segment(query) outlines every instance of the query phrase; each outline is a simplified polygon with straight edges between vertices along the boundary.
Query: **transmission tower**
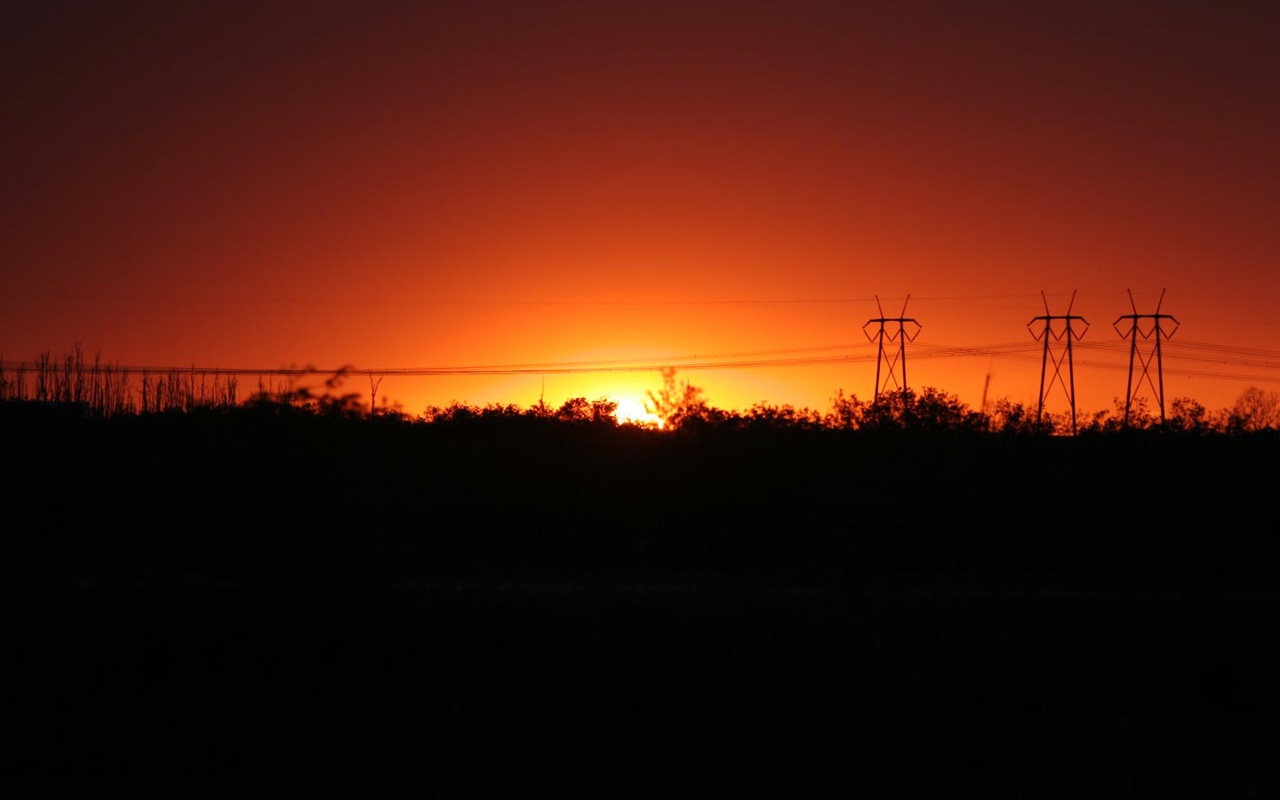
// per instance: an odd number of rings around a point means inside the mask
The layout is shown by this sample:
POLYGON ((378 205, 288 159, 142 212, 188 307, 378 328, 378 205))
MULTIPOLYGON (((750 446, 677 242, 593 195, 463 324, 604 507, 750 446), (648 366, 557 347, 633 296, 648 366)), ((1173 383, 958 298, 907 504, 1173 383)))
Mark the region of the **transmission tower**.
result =
POLYGON ((1074 290, 1066 315, 1051 315, 1046 298, 1043 291, 1041 291, 1046 314, 1033 318, 1028 324, 1029 329, 1037 322, 1044 322, 1043 328, 1039 331, 1032 330, 1033 337, 1038 341, 1044 341, 1037 420, 1042 420, 1046 397, 1051 393, 1055 384, 1062 387, 1067 397, 1071 413, 1071 430, 1074 435, 1077 430, 1077 413, 1073 361, 1073 341, 1081 340, 1090 323, 1081 316, 1071 314, 1076 294, 1074 290), (1085 325, 1084 330, 1073 329, 1072 324, 1077 319, 1085 325), (1062 374, 1062 367, 1065 360, 1067 371, 1067 377, 1065 383, 1062 374), (1051 365, 1053 373, 1046 386, 1046 376, 1051 365), (1054 321, 1062 322, 1061 327, 1055 327, 1054 321), (1055 343, 1061 343, 1055 349, 1055 343))
POLYGON ((899 318, 886 318, 877 294, 876 301, 881 316, 867 321, 862 328, 869 341, 875 341, 878 346, 875 393, 876 400, 892 383, 895 389, 904 393, 908 392, 905 343, 914 341, 922 326, 914 319, 903 316, 911 295, 906 296, 899 318), (868 330, 873 324, 878 326, 873 334, 868 330), (893 345, 896 341, 896 353, 893 345), (882 365, 884 368, 882 382, 882 365), (908 325, 914 326, 909 330, 908 325))
POLYGON ((1180 324, 1173 316, 1159 313, 1165 292, 1162 288, 1155 314, 1138 314, 1131 291, 1128 291, 1133 314, 1120 316, 1112 325, 1122 338, 1129 338, 1131 343, 1129 365, 1128 385, 1125 404, 1125 425, 1129 423, 1132 403, 1144 380, 1154 393, 1158 403, 1161 422, 1165 422, 1165 406, 1161 343, 1163 339, 1171 338, 1180 324), (1130 320, 1129 331, 1122 331, 1119 326, 1120 320, 1130 320), (1165 330, 1161 323, 1165 319, 1173 321, 1173 330, 1165 330), (1153 360, 1155 364, 1156 382, 1152 382, 1151 367, 1153 360), (1135 387, 1135 362, 1140 368, 1140 373, 1135 387), (1138 347, 1140 339, 1150 343, 1143 348, 1138 347), (1149 321, 1149 326, 1144 327, 1143 321, 1149 321))

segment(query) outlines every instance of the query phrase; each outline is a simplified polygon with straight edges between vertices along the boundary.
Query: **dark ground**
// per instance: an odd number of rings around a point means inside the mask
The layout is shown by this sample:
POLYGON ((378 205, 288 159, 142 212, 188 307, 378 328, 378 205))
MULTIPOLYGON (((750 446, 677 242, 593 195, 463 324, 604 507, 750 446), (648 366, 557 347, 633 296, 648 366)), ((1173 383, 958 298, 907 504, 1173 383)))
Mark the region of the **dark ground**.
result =
POLYGON ((988 797, 1270 796, 1280 787, 1272 759, 1280 701, 1271 639, 1280 621, 1273 495, 1280 444, 1274 438, 1116 434, 1071 440, 971 435, 745 433, 660 436, 586 426, 412 427, 291 417, 215 416, 109 420, 4 419, 5 585, 9 607, 5 726, 18 735, 3 773, 22 797, 119 790, 129 795, 254 794, 281 796, 692 796, 753 794, 988 797))

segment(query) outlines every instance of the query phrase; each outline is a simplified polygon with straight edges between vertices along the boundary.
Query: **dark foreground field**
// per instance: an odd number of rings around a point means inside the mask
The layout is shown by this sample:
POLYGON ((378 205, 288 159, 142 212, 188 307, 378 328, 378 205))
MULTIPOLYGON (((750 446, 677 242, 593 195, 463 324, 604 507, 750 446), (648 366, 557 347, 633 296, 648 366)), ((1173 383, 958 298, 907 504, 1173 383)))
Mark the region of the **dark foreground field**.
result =
POLYGON ((694 796, 751 794, 1018 797, 1268 796, 1280 789, 1272 757, 1280 700, 1271 640, 1280 621, 1272 492, 1280 446, 1274 438, 1116 434, 1066 439, 937 434, 770 431, 665 435, 585 425, 414 426, 246 414, 81 420, 55 416, 4 420, 4 565, 9 610, 5 726, 19 736, 4 773, 24 797, 119 789, 130 795, 423 796, 694 796))

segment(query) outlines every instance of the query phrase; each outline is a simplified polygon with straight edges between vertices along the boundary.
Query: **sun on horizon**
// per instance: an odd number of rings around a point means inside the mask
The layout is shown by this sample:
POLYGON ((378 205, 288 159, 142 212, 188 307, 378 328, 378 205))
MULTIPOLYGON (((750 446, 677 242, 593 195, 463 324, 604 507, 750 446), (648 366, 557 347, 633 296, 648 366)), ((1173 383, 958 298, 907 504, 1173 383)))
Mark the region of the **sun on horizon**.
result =
POLYGON ((617 403, 616 418, 621 424, 654 425, 660 428, 664 427, 664 422, 660 417, 647 410, 643 402, 635 397, 626 395, 611 398, 617 403))

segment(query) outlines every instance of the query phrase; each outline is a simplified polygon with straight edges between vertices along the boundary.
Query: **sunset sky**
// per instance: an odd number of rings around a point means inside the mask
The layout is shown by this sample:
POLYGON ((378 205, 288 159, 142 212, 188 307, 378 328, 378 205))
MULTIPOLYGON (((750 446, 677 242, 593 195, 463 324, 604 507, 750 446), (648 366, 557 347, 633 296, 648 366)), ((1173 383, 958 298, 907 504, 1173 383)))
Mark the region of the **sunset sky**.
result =
MULTIPOLYGON (((1182 324, 1166 349, 1166 393, 1225 407, 1249 384, 1280 390, 1280 5, 1257 2, 483 2, 20 2, 7 4, 0 27, 4 112, 0 117, 0 354, 8 361, 82 345, 119 364, 258 368, 295 366, 383 368, 598 363, 615 367, 828 357, 825 363, 682 372, 728 409, 763 401, 827 408, 834 391, 870 396, 876 362, 862 323, 903 308, 924 326, 908 355, 910 385, 942 387, 977 405, 989 375, 991 396, 1035 402, 1041 365, 1026 322, 1044 312, 1040 291, 1059 315, 1077 289, 1074 311, 1092 324, 1076 357, 1081 408, 1106 409, 1125 386, 1125 350, 1111 322, 1130 311, 1127 289, 1145 314, 1158 302, 1182 324), (988 349, 1017 343, 1022 359, 988 349)), ((430 403, 559 402, 570 396, 637 398, 661 382, 656 371, 538 373, 539 365, 517 374, 388 378, 381 389, 414 414, 430 403)))

